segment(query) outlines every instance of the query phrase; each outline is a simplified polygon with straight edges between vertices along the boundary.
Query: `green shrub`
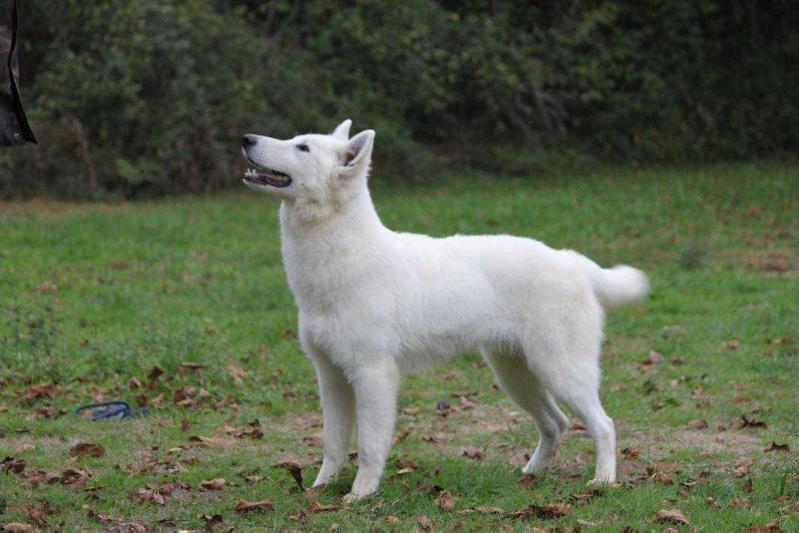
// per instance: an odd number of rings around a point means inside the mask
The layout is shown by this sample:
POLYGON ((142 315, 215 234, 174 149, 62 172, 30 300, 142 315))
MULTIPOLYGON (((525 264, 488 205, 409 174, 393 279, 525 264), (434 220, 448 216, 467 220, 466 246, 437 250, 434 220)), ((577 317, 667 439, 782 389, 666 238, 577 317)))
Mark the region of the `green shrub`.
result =
POLYGON ((378 130, 377 166, 382 178, 429 179, 438 162, 478 165, 515 173, 544 170, 565 160, 589 161, 595 158, 652 160, 760 157, 796 153, 799 143, 799 14, 788 2, 769 3, 663 0, 643 6, 609 1, 558 3, 407 0, 308 1, 205 0, 42 0, 24 3, 21 58, 22 89, 40 145, 0 153, 0 195, 54 194, 89 197, 213 189, 236 183, 243 166, 238 147, 241 133, 252 131, 280 137, 306 131, 326 131, 345 117, 353 117, 356 127, 378 130))

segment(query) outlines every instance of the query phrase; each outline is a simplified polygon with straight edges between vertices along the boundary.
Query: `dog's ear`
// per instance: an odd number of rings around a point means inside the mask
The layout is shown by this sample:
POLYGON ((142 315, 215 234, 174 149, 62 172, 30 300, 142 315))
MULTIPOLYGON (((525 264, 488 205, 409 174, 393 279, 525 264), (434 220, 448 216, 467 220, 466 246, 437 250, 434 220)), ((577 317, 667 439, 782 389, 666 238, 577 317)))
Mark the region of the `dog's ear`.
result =
POLYGON ((375 130, 366 130, 354 136, 348 143, 343 154, 343 170, 345 175, 355 175, 361 172, 364 168, 368 166, 371 159, 371 156, 375 134, 375 130))
POLYGON ((335 128, 331 135, 339 139, 344 140, 349 140, 349 131, 352 124, 352 119, 346 119, 335 128))

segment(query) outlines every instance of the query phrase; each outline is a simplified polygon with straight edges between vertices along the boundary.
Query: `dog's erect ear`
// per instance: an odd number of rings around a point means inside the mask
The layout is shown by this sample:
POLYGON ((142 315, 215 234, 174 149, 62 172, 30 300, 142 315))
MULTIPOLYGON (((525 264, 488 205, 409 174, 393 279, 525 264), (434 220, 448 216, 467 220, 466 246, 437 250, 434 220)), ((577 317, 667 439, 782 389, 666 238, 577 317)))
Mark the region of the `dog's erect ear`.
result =
POLYGON ((346 119, 340 124, 334 130, 331 135, 335 137, 346 141, 349 137, 349 131, 352 124, 352 119, 346 119))
POLYGON ((360 172, 370 162, 375 134, 375 130, 365 130, 350 139, 345 149, 343 160, 344 174, 354 175, 360 172))

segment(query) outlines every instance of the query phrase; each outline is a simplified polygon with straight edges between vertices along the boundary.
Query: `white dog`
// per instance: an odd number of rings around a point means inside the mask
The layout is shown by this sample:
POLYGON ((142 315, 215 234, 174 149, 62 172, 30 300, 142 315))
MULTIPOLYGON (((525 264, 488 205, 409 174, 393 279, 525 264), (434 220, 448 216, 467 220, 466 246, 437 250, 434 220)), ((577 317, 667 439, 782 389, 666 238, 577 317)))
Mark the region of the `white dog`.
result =
POLYGON ((541 437, 524 473, 539 472, 556 449, 570 422, 555 402, 562 401, 582 419, 596 447, 596 471, 592 483, 613 483, 616 479, 614 422, 605 414, 598 395, 600 379, 599 361, 604 309, 638 302, 648 294, 647 277, 640 271, 624 265, 605 270, 586 257, 569 250, 555 250, 535 240, 504 235, 439 238, 391 231, 382 224, 370 199, 367 183, 375 132, 368 129, 349 139, 350 120, 343 121, 331 135, 308 134, 285 140, 249 134, 243 137, 243 153, 256 168, 248 170, 243 180, 249 187, 279 197, 283 261, 288 280, 299 309, 299 335, 303 348, 317 370, 323 414, 324 461, 313 486, 329 483, 346 464, 354 424, 357 418, 358 470, 347 503, 376 492, 393 439, 401 375, 479 349, 505 392, 534 418, 541 437))

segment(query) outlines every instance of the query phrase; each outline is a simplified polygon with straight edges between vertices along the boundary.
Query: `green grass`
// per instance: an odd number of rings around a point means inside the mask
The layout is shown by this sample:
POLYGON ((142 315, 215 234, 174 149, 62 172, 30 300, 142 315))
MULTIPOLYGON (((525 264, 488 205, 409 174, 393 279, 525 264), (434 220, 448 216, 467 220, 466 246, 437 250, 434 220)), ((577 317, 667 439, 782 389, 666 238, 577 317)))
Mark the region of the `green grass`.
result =
POLYGON ((620 483, 581 503, 593 466, 593 448, 582 431, 570 431, 552 468, 525 487, 517 464, 536 442, 533 423, 492 386, 492 376, 475 355, 467 355, 441 368, 405 379, 400 405, 419 412, 401 415, 398 430, 409 432, 393 450, 379 494, 347 508, 304 515, 313 500, 339 506, 355 474, 354 463, 320 495, 303 496, 286 470, 272 466, 284 452, 296 455, 309 482, 318 468, 322 450, 306 437, 319 435, 319 407, 313 370, 295 341, 296 311, 281 268, 275 200, 249 192, 121 205, 40 203, 0 205, 0 455, 28 461, 23 473, 0 472, 0 490, 9 501, 0 521, 33 523, 28 509, 42 509, 49 526, 101 527, 85 508, 147 526, 202 527, 202 515, 220 514, 226 525, 325 529, 413 528, 425 514, 435 529, 576 526, 578 519, 601 523, 600 528, 662 529, 668 525, 654 521, 659 509, 680 509, 691 523, 709 530, 727 531, 779 521, 785 530, 799 529, 799 515, 783 510, 799 497, 799 166, 773 163, 607 172, 584 176, 508 178, 468 174, 425 186, 386 186, 376 182, 373 194, 385 223, 393 229, 443 235, 454 233, 510 233, 534 237, 558 248, 574 248, 606 265, 624 261, 650 273, 654 291, 646 305, 609 314, 603 360, 603 400, 618 429, 619 449, 638 449, 620 458, 620 483), (116 422, 91 422, 69 413, 77 404, 101 397, 154 403, 150 416, 116 422), (36 488, 28 478, 37 468, 54 476, 72 467, 90 471, 91 477, 81 486, 42 483, 36 488), (162 505, 129 498, 148 483, 186 482, 162 505), (508 514, 526 506, 571 502, 565 517, 521 519, 508 514), (443 398, 458 406, 454 392, 468 392, 476 407, 439 417, 435 404, 443 398), (69 448, 80 442, 100 443, 106 449, 103 457, 70 459, 69 448), (226 436, 224 426, 242 426, 259 418, 262 439, 226 436), (273 501, 273 512, 238 514, 233 510, 240 499, 273 501), (438 486, 457 498, 451 511, 436 506, 438 486), (200 491, 199 481, 225 477, 221 491, 200 491), (640 366, 652 350, 662 353, 665 361, 647 370, 640 366), (175 392, 194 386, 194 401, 176 406, 175 392), (767 428, 734 428, 741 415, 767 424, 767 428), (752 460, 749 473, 737 478, 733 473, 740 457, 752 460), (33 398, 36 385, 53 384, 52 396, 33 398), (480 462, 461 455, 468 446, 484 450, 480 462), (772 441, 790 446, 788 453, 764 451, 772 441), (230 373, 230 364, 247 371, 239 384, 230 373), (505 513, 472 513, 479 506, 500 507, 505 513), (708 429, 689 429, 688 421, 707 420, 708 429), (146 377, 156 364, 165 372, 155 380, 146 377), (200 371, 181 369, 184 362, 202 363, 200 371), (730 509, 737 497, 749 502, 730 509))

